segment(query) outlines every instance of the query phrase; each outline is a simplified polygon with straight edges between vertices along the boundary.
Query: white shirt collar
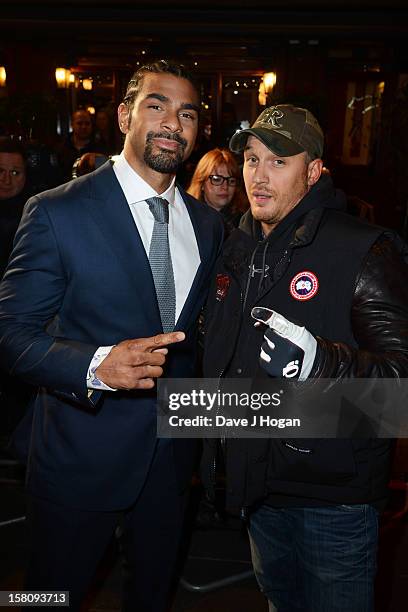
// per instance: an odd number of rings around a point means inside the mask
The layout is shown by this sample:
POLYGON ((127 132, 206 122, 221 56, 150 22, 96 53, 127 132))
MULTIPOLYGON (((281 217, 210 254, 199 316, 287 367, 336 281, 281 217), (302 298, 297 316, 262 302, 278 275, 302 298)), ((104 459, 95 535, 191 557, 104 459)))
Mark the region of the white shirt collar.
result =
POLYGON ((170 205, 174 205, 175 197, 175 176, 169 186, 163 193, 159 194, 143 179, 138 174, 130 165, 127 161, 122 150, 120 155, 116 157, 113 165, 113 169, 129 205, 146 200, 147 198, 160 196, 166 199, 170 205))

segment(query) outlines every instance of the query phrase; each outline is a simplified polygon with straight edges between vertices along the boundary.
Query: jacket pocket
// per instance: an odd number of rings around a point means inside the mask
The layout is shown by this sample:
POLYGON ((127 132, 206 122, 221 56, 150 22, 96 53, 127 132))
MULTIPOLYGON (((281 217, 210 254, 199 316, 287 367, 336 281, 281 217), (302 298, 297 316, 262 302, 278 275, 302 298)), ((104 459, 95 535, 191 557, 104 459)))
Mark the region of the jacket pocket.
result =
POLYGON ((268 475, 268 481, 275 480, 284 480, 296 482, 337 485, 352 479, 356 474, 356 467, 351 440, 345 439, 286 439, 282 440, 274 440, 271 446, 271 454, 270 471, 268 475))

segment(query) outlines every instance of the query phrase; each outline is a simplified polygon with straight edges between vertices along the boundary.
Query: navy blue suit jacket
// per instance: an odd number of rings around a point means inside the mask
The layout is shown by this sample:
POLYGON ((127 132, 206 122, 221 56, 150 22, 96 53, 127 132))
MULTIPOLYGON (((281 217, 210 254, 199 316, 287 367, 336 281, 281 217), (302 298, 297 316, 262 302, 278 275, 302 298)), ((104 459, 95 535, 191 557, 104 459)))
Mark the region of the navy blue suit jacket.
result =
MULTIPOLYGON (((134 501, 145 479, 153 454, 156 441, 156 412, 155 391, 115 392, 96 392, 89 399, 86 384, 87 371, 95 350, 100 346, 116 344, 125 339, 152 336, 163 331, 149 262, 128 205, 109 161, 95 172, 30 199, 26 206, 8 269, 0 288, 0 360, 3 367, 39 387, 39 392, 17 434, 23 453, 28 455, 27 485, 36 495, 75 507, 100 510, 123 509, 134 501)), ((166 377, 194 377, 197 319, 207 293, 209 277, 222 240, 222 224, 219 215, 181 190, 196 234, 201 263, 176 327, 186 333, 186 341, 170 347, 165 372, 166 377)), ((195 443, 191 440, 167 441, 173 448, 180 487, 185 486, 191 475, 195 443)))

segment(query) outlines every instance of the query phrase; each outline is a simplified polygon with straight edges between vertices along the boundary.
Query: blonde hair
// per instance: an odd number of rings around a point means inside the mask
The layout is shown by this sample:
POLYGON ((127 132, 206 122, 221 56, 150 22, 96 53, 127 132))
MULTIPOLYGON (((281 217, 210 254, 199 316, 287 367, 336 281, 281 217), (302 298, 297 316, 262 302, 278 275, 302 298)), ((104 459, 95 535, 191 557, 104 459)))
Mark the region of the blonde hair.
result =
POLYGON ((215 148, 206 153, 199 161, 193 175, 189 186, 187 192, 197 199, 203 200, 203 187, 205 182, 211 174, 213 174, 216 167, 224 163, 228 170, 229 174, 237 179, 237 184, 233 198, 230 205, 234 212, 238 211, 243 212, 249 207, 241 186, 241 172, 237 162, 233 154, 227 149, 215 148))

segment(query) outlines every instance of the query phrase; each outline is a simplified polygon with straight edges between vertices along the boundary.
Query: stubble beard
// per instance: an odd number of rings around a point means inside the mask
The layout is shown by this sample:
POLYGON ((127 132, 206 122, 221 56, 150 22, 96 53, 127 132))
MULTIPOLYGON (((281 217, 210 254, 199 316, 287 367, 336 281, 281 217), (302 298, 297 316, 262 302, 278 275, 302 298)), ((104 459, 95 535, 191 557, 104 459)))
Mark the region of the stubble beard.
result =
POLYGON ((176 173, 182 164, 184 159, 184 150, 187 145, 187 141, 177 134, 170 135, 166 134, 159 134, 152 132, 148 132, 146 139, 146 143, 144 153, 144 161, 148 167, 159 173, 166 174, 176 174, 176 173), (153 138, 166 138, 178 142, 180 146, 174 151, 168 151, 162 150, 158 153, 153 152, 154 145, 153 138))
POLYGON ((307 179, 307 175, 305 172, 304 176, 300 177, 297 184, 297 188, 292 198, 288 192, 280 196, 276 191, 271 191, 270 196, 275 202, 274 211, 268 211, 267 207, 258 209, 252 212, 252 215, 255 220, 267 225, 274 227, 280 223, 300 202, 306 195, 310 188, 307 179))

